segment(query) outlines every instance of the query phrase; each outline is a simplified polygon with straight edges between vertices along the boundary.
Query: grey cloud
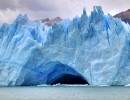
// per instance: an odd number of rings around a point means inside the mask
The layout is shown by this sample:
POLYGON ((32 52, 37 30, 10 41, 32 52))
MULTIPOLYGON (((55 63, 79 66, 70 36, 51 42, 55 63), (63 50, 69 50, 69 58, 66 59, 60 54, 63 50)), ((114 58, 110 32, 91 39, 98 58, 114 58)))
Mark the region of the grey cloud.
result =
MULTIPOLYGON (((124 10, 124 11, 128 9, 129 8, 130 0, 0 0, 0 11, 1 13, 0 18, 0 22, 5 21, 5 18, 3 17, 1 19, 1 15, 2 16, 6 16, 6 20, 10 19, 9 16, 11 16, 11 12, 16 16, 19 13, 27 13, 31 19, 32 20, 46 18, 46 17, 53 18, 59 16, 63 18, 71 18, 75 17, 78 13, 78 15, 81 15, 84 6, 89 14, 93 6, 97 5, 101 5, 106 13, 108 13, 108 12, 113 15, 124 10), (7 9, 8 8, 11 10, 7 11, 7 9), (2 12, 4 9, 4 13, 2 12), (17 10, 17 14, 16 12, 17 10), (8 13, 9 11, 10 13, 8 13)), ((13 20, 13 15, 12 18, 13 20)))
POLYGON ((81 12, 83 8, 82 5, 83 7, 83 2, 80 0, 55 0, 51 1, 53 0, 33 0, 35 1, 29 0, 19 0, 19 4, 20 4, 22 10, 24 7, 24 12, 27 12, 26 9, 31 10, 28 12, 32 14, 30 15, 35 14, 32 16, 37 16, 34 18, 38 19, 39 17, 43 18, 47 17, 52 18, 58 16, 63 17, 61 18, 66 18, 75 16, 80 12, 81 12))
MULTIPOLYGON (((91 6, 96 5, 101 5, 104 11, 108 13, 113 14, 113 15, 118 13, 122 11, 124 11, 130 8, 129 3, 130 5, 130 0, 91 0, 90 2, 92 3, 90 4, 91 6)), ((89 3, 89 0, 85 0, 88 1, 89 3)))
POLYGON ((34 1, 30 0, 19 0, 19 3, 22 7, 27 8, 33 11, 47 11, 56 10, 55 7, 56 9, 55 4, 55 3, 49 0, 32 0, 34 1))
POLYGON ((0 9, 3 10, 8 8, 12 9, 16 9, 18 7, 17 3, 18 4, 17 0, 0 0, 0 9))

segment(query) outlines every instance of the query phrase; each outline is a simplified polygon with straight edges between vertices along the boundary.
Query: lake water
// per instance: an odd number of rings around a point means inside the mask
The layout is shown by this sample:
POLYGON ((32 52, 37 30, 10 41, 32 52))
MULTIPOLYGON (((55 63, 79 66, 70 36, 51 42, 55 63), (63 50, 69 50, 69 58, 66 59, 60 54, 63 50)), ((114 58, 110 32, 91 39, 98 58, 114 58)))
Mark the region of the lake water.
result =
POLYGON ((52 86, 48 87, 44 86, 45 87, 1 87, 0 90, 0 100, 130 100, 130 87, 118 87, 114 86, 112 87, 99 87, 81 86, 52 86))

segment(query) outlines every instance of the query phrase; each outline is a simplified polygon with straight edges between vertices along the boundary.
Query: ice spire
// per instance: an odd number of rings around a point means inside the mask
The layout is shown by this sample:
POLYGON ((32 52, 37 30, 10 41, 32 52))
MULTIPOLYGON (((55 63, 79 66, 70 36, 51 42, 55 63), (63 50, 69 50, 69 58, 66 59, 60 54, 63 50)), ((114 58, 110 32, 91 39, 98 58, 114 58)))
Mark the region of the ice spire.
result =
POLYGON ((82 16, 83 15, 87 15, 85 7, 84 7, 82 16))

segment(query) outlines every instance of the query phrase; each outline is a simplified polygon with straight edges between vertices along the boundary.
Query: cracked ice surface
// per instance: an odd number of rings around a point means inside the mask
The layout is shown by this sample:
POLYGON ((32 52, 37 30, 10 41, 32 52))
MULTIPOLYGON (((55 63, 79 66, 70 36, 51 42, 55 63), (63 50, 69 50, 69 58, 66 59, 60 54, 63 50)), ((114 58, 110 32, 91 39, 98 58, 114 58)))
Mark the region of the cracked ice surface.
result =
MULTIPOLYGON (((92 85, 123 85, 130 84, 130 47, 130 26, 124 23, 119 19, 114 18, 110 15, 104 15, 103 11, 102 11, 101 7, 94 7, 94 10, 92 11, 90 16, 88 16, 84 8, 82 16, 80 17, 76 17, 72 20, 67 19, 59 23, 52 25, 52 27, 48 27, 40 22, 31 22, 25 14, 25 16, 19 15, 16 19, 12 24, 3 24, 0 29, 0 85, 3 86, 3 85, 7 86, 22 85, 25 79, 30 72, 32 77, 36 77, 36 73, 42 73, 46 68, 45 64, 52 61, 56 62, 57 61, 63 64, 70 66, 78 72, 92 85)), ((38 82, 42 85, 43 83, 38 82)))

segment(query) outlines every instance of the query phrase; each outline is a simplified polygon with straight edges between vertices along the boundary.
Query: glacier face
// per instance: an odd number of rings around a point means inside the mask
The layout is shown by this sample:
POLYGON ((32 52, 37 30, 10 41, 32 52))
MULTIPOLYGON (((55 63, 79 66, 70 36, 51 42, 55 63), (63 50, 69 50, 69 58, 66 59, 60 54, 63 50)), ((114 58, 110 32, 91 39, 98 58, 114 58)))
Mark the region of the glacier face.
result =
MULTIPOLYGON (((67 71, 74 75, 77 74, 80 76, 80 74, 87 80, 90 85, 123 85, 130 84, 130 52, 130 26, 124 23, 120 20, 112 17, 110 14, 106 15, 105 16, 101 8, 102 7, 94 7, 93 11, 92 11, 90 16, 88 16, 84 8, 82 16, 80 17, 76 17, 72 20, 67 19, 59 23, 55 24, 51 27, 46 26, 40 22, 36 23, 37 22, 31 22, 25 14, 25 16, 19 15, 16 19, 12 24, 3 24, 0 28, 0 86, 9 86, 33 84, 47 84, 46 78, 51 78, 47 76, 50 75, 50 70, 56 70, 57 73, 59 73, 53 65, 52 64, 52 69, 46 65, 49 62, 59 62, 62 64, 66 64, 66 66, 70 66, 72 67, 67 67, 70 70, 77 70, 75 71, 67 71), (47 74, 38 74, 45 72, 47 74)), ((55 73, 51 77, 55 76, 55 79, 60 75, 55 73)), ((66 68, 61 70, 66 73, 66 68)))

